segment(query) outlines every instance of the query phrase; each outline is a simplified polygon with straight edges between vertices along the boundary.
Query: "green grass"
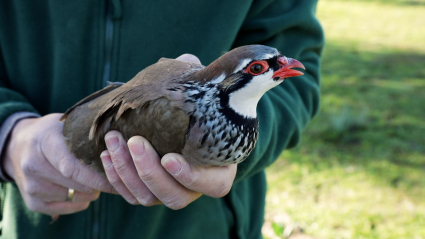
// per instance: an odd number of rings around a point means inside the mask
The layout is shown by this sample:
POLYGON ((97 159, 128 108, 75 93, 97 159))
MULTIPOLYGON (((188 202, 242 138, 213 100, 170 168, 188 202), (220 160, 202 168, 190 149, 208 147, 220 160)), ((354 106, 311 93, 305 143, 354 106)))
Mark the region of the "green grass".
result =
POLYGON ((302 142, 297 148, 284 152, 278 161, 268 169, 269 186, 264 234, 266 238, 283 238, 291 234, 293 228, 308 238, 425 238, 425 26, 425 1, 391 0, 385 1, 321 0, 318 7, 318 16, 322 23, 327 37, 327 44, 323 55, 322 102, 321 113, 315 118, 303 134, 302 142))

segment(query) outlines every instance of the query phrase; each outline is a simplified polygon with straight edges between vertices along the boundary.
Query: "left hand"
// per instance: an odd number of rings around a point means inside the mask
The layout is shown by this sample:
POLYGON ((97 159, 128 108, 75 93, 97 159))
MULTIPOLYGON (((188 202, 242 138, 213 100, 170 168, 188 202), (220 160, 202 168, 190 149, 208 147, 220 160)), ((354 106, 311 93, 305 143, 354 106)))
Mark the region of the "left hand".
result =
MULTIPOLYGON (((105 136, 106 144, 108 149, 101 153, 101 158, 108 180, 121 195, 131 204, 141 204, 145 206, 151 206, 159 204, 163 204, 172 209, 180 209, 185 207, 203 194, 216 198, 225 196, 231 189, 236 174, 237 168, 237 164, 221 167, 199 167, 191 166, 181 154, 171 153, 164 155, 161 160, 148 140, 140 136, 135 136, 129 139, 127 144, 119 131, 110 131, 105 136)), ((201 63, 195 55, 185 54, 176 59, 190 62, 201 63)))

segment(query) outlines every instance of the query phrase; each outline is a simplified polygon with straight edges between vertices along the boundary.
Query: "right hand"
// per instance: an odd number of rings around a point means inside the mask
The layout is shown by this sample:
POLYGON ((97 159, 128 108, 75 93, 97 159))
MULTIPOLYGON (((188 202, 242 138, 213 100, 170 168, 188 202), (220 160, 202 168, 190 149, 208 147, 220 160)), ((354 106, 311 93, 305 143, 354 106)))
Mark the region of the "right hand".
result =
POLYGON ((11 133, 5 152, 3 164, 6 173, 15 181, 28 208, 33 211, 51 215, 69 214, 84 210, 89 206, 90 202, 95 200, 99 197, 100 191, 111 193, 115 193, 112 186, 105 177, 93 171, 87 166, 82 164, 70 153, 65 144, 62 133, 63 122, 58 121, 63 114, 52 114, 39 118, 33 118, 23 119, 18 122, 11 133), (74 189, 75 193, 72 202, 67 202, 68 190, 70 188, 74 189))

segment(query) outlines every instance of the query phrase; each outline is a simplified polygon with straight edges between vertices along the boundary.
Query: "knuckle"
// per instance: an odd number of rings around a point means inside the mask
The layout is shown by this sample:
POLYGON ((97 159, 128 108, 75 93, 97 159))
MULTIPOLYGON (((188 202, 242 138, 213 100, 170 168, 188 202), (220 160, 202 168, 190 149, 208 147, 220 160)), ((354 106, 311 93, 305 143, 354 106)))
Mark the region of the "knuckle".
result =
POLYGON ((22 160, 22 162, 21 166, 22 170, 25 175, 35 175, 37 171, 37 164, 31 162, 31 160, 22 160))
POLYGON ((103 164, 103 166, 105 170, 105 172, 115 171, 115 168, 113 163, 112 162, 108 164, 102 162, 103 164))
POLYGON ((143 169, 138 171, 138 174, 141 180, 145 182, 151 181, 154 177, 154 170, 147 168, 148 169, 143 169))
POLYGON ((223 182, 213 190, 210 196, 214 197, 215 198, 220 198, 226 196, 229 192, 231 188, 231 184, 227 183, 228 182, 223 182))
POLYGON ((186 200, 176 200, 168 203, 164 203, 167 207, 173 210, 177 210, 185 208, 190 202, 186 200))
MULTIPOLYGON (((91 188, 109 193, 113 193, 113 184, 105 179, 106 180, 97 181, 93 183, 93 187, 91 188)), ((117 181, 116 184, 119 184, 119 181, 117 181)))
POLYGON ((116 171, 120 174, 121 174, 127 171, 128 170, 128 166, 127 164, 122 161, 124 160, 116 159, 114 161, 113 159, 113 164, 116 171))
POLYGON ((138 200, 136 198, 132 197, 130 198, 125 198, 128 203, 132 205, 136 205, 140 204, 138 200))
POLYGON ((193 171, 187 179, 183 181, 187 181, 184 183, 187 188, 196 188, 199 183, 200 179, 200 173, 197 171, 193 171))
MULTIPOLYGON (((117 175, 116 174, 112 175, 108 175, 107 171, 106 174, 107 172, 107 177, 108 181, 111 185, 116 186, 121 185, 121 181, 122 181, 120 177, 117 175)), ((101 186, 105 186, 104 183, 98 183, 100 184, 97 186, 103 187, 101 186)))
POLYGON ((67 162, 64 158, 60 160, 58 167, 59 172, 65 177, 71 179, 77 173, 78 175, 78 172, 75 172, 77 169, 73 167, 72 168, 70 164, 69 166, 69 162, 67 162))
POLYGON ((110 149, 108 148, 110 154, 112 158, 118 158, 123 157, 123 156, 126 151, 126 145, 121 142, 121 139, 118 144, 119 145, 115 147, 117 148, 112 149, 112 148, 110 149))
POLYGON ((142 197, 137 197, 138 202, 142 205, 145 206, 149 207, 150 206, 156 205, 157 199, 153 194, 148 194, 150 195, 146 195, 142 197))
POLYGON ((80 168, 78 167, 71 167, 71 171, 70 169, 68 175, 70 175, 69 178, 74 180, 78 181, 77 179, 79 178, 80 174, 80 168))
POLYGON ((31 197, 34 197, 40 194, 40 190, 36 183, 34 179, 32 180, 28 180, 25 186, 23 191, 28 195, 31 197))
POLYGON ((108 179, 111 185, 116 186, 120 185, 121 181, 122 180, 118 177, 112 177, 114 178, 110 178, 108 179))
POLYGON ((177 210, 185 208, 187 206, 201 196, 202 194, 195 192, 186 192, 188 193, 184 193, 176 194, 172 196, 161 200, 164 204, 164 205, 173 210, 177 210))
POLYGON ((49 144, 48 143, 46 139, 49 139, 50 133, 51 135, 50 131, 45 131, 42 135, 34 138, 32 146, 38 150, 42 155, 46 155, 47 151, 46 152, 46 147, 47 149, 50 147, 46 146, 49 144))
POLYGON ((28 186, 25 190, 25 193, 30 196, 33 197, 37 196, 38 192, 38 189, 34 187, 29 186, 29 188, 28 186))

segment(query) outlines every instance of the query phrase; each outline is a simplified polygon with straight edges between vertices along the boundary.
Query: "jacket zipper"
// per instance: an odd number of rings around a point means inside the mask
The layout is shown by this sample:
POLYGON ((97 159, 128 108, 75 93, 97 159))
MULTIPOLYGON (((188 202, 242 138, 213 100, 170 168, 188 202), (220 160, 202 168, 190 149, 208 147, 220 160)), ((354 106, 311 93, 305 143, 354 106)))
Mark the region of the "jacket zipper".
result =
MULTIPOLYGON (((104 58, 102 84, 103 87, 107 85, 111 78, 112 56, 114 24, 113 23, 113 6, 111 6, 111 2, 107 0, 106 5, 106 14, 104 42, 104 58)), ((92 228, 91 239, 100 239, 101 209, 101 197, 92 203, 93 213, 93 224, 92 228)))
POLYGON ((89 238, 94 239, 99 239, 100 237, 100 221, 101 217, 100 212, 101 212, 100 207, 100 199, 101 201, 100 197, 99 199, 95 201, 92 203, 93 213, 93 219, 92 236, 89 238))
POLYGON ((105 52, 104 61, 104 65, 103 78, 102 83, 103 81, 103 86, 106 86, 108 81, 110 81, 111 75, 112 50, 113 46, 113 35, 114 29, 112 7, 110 2, 108 1, 106 5, 106 14, 105 35, 105 41, 104 54, 105 52))
MULTIPOLYGON (((102 83, 103 87, 106 86, 111 79, 112 58, 113 52, 114 23, 114 20, 117 20, 121 18, 122 14, 121 0, 107 0, 105 10, 106 14, 104 42, 104 58, 102 83)), ((100 198, 92 203, 93 213, 92 217, 93 219, 93 223, 91 239, 100 239, 101 221, 102 216, 101 213, 102 197, 98 197, 100 198)))

